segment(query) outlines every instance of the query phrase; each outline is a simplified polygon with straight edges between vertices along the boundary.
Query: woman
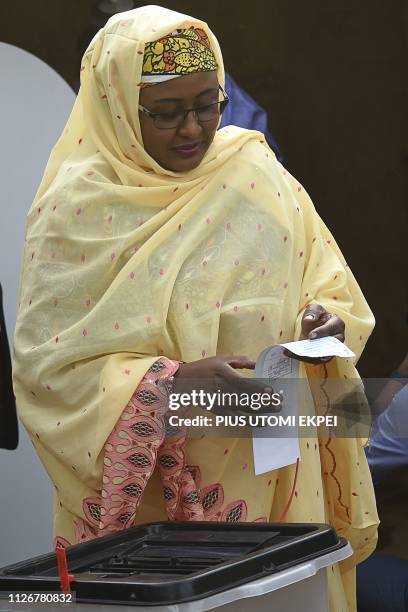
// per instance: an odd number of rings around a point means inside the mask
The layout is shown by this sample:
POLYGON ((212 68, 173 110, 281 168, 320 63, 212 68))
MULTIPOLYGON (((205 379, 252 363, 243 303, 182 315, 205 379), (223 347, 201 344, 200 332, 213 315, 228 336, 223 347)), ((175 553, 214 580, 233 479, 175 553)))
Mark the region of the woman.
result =
MULTIPOLYGON (((372 315, 336 244, 300 184, 283 169, 258 132, 229 127, 216 132, 222 107, 224 74, 219 44, 204 22, 151 5, 113 17, 95 37, 83 58, 81 90, 65 130, 53 151, 29 216, 16 337, 15 388, 22 419, 55 486, 55 533, 58 545, 68 545, 139 523, 165 519, 251 521, 330 522, 354 544, 354 557, 329 571, 332 610, 355 609, 354 567, 375 547, 377 517, 369 472, 360 440, 301 440, 301 461, 296 465, 255 477, 250 439, 204 439, 187 441, 185 431, 165 431, 168 385, 170 378, 240 378, 239 368, 253 369, 256 357, 267 345, 299 338, 300 334, 336 335, 342 340, 345 322, 347 342, 359 356, 374 324, 372 315)), ((357 376, 352 362, 310 366, 309 376, 357 376)))

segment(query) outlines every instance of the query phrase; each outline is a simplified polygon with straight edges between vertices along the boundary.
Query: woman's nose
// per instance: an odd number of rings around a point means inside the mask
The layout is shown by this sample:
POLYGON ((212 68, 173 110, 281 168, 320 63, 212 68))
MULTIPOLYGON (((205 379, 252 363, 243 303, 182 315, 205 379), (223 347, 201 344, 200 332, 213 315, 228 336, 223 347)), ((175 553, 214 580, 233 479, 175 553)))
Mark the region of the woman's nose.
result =
POLYGON ((179 128, 179 133, 185 137, 192 139, 200 135, 202 131, 202 127, 198 120, 197 114, 193 111, 189 111, 183 122, 179 128))

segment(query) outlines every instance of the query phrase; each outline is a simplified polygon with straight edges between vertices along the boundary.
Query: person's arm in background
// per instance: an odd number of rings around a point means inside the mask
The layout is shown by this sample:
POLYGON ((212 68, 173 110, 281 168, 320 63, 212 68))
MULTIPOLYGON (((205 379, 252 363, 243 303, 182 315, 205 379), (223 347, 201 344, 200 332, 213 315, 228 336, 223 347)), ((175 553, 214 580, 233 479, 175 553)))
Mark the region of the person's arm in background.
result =
POLYGON ((369 398, 371 402, 371 408, 373 417, 376 418, 387 409, 396 394, 406 385, 408 378, 408 352, 407 354, 396 370, 391 374, 388 380, 376 397, 369 398))
POLYGON ((375 401, 373 407, 374 414, 380 413, 374 421, 369 446, 365 449, 375 485, 396 470, 408 466, 408 355, 407 355, 375 401))

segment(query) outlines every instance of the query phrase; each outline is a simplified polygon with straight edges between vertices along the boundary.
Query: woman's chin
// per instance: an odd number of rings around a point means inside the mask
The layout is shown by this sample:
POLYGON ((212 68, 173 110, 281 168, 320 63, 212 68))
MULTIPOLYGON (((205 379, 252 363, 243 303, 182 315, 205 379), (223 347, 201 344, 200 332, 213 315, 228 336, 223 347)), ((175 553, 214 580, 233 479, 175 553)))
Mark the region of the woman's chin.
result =
POLYGON ((198 159, 182 159, 175 161, 174 160, 166 166, 164 166, 166 169, 175 172, 187 172, 197 168, 200 164, 204 156, 203 155, 198 159))

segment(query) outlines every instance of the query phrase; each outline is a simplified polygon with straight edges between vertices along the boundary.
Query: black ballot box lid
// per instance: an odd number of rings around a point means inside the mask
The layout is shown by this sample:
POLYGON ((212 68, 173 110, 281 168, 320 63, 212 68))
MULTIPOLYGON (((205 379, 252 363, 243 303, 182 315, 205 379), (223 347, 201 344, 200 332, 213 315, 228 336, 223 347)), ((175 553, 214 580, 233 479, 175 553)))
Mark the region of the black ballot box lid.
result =
MULTIPOLYGON (((347 540, 339 537, 331 526, 319 524, 185 522, 164 522, 143 525, 66 548, 69 573, 75 575, 71 586, 76 595, 77 601, 100 604, 119 604, 151 606, 175 604, 204 598, 246 583, 284 570, 347 546, 347 540)), ((55 553, 50 553, 0 569, 0 591, 58 591, 60 587, 55 553)))

